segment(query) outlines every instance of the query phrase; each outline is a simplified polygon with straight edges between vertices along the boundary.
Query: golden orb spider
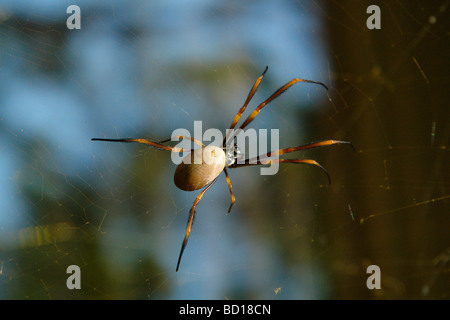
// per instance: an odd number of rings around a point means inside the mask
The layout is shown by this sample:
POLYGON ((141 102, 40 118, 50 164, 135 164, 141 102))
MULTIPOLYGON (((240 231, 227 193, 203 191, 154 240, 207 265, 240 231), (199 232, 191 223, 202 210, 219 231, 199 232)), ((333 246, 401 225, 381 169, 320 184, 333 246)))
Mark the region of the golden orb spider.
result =
MULTIPOLYGON (((201 146, 201 148, 195 149, 186 149, 168 146, 163 144, 172 140, 170 139, 158 142, 146 139, 138 138, 114 139, 92 138, 91 141, 125 142, 136 142, 154 147, 160 150, 165 150, 173 152, 190 152, 177 167, 175 172, 174 179, 175 185, 180 189, 186 191, 193 191, 204 188, 198 195, 195 200, 190 211, 185 235, 179 255, 176 270, 178 271, 181 259, 191 232, 197 205, 202 198, 206 191, 210 189, 217 180, 219 175, 224 172, 231 196, 231 204, 228 210, 228 214, 235 202, 235 197, 232 190, 231 181, 228 174, 227 168, 231 169, 255 165, 269 165, 273 163, 289 163, 310 164, 318 167, 325 172, 330 183, 330 178, 328 172, 318 163, 314 160, 308 159, 267 159, 273 156, 278 156, 296 151, 336 144, 352 144, 348 141, 330 140, 320 141, 296 147, 293 147, 271 151, 267 154, 256 158, 248 159, 240 163, 236 163, 237 155, 236 150, 232 148, 233 152, 225 154, 224 150, 227 150, 227 141, 229 137, 225 136, 221 148, 214 146, 206 146, 197 140, 183 136, 178 136, 177 139, 188 139, 201 146), (197 153, 202 155, 202 162, 197 164, 192 161, 197 153)), ((243 130, 259 113, 261 109, 272 101, 297 82, 304 82, 318 84, 328 90, 327 86, 323 83, 304 79, 294 78, 276 91, 253 111, 239 128, 243 130)), ((268 68, 268 66, 257 80, 250 91, 244 103, 235 116, 231 124, 229 129, 234 129, 250 101, 253 97, 268 68)))

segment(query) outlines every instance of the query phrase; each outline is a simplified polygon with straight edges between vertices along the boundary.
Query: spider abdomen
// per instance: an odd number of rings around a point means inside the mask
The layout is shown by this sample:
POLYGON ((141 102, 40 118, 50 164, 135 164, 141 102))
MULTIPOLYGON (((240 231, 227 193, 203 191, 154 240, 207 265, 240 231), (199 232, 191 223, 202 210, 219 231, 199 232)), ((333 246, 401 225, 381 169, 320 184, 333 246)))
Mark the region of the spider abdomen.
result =
POLYGON ((220 148, 215 146, 207 146, 195 150, 185 157, 176 169, 174 177, 175 185, 180 189, 186 191, 194 191, 202 188, 215 179, 223 170, 225 168, 226 158, 224 151, 220 148))

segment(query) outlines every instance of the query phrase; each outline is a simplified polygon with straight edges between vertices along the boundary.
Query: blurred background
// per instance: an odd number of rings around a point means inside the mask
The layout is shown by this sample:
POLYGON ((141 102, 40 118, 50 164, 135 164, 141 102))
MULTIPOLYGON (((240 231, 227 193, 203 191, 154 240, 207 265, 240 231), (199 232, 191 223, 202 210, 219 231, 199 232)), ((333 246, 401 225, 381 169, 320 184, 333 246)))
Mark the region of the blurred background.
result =
POLYGON ((0 278, 0 299, 449 299, 450 261, 449 79, 449 1, 154 1, 2 1, 0 5, 0 278), (203 128, 227 128, 266 65, 270 67, 246 114, 286 82, 296 77, 325 82, 330 90, 311 84, 297 84, 265 108, 250 126, 256 129, 279 129, 282 149, 324 139, 339 139, 353 142, 356 152, 345 146, 334 146, 290 154, 289 157, 315 159, 329 171, 332 181, 329 186, 322 171, 312 166, 283 165, 276 176, 260 176, 258 167, 229 170, 236 199, 232 212, 227 215, 230 197, 223 174, 198 205, 196 220, 178 273, 175 269, 189 211, 198 192, 182 192, 173 183, 174 166, 169 153, 134 144, 91 142, 90 138, 133 138, 168 139, 174 129, 184 128, 192 132, 194 120, 203 120, 203 128), (73 3, 81 8, 81 30, 68 30, 66 9, 73 3), (67 290, 67 266, 78 265, 81 271, 81 290, 67 290), (369 290, 366 285, 368 265, 381 267, 381 290, 369 290), (367 6, 377 4, 381 11, 381 30, 367 29, 367 6))

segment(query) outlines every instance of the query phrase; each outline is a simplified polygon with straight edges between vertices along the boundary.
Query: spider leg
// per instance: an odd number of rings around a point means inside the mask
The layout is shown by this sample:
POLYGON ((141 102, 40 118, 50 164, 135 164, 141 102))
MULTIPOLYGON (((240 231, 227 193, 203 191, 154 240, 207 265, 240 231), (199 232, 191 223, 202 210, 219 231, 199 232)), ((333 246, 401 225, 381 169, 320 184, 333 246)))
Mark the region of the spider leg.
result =
POLYGON ((255 158, 246 159, 243 164, 236 163, 228 167, 231 168, 236 168, 254 165, 265 165, 275 163, 301 163, 314 165, 318 167, 323 170, 326 174, 328 178, 329 183, 331 184, 331 180, 329 174, 326 169, 314 160, 306 159, 266 159, 272 156, 278 156, 296 151, 314 148, 332 145, 337 144, 349 144, 354 150, 354 146, 348 141, 332 140, 321 141, 315 142, 300 146, 276 150, 270 152, 265 155, 261 155, 255 158))
POLYGON ((316 166, 323 170, 327 176, 329 184, 331 184, 331 179, 329 174, 327 170, 317 162, 315 160, 307 159, 273 159, 259 160, 255 163, 250 163, 250 159, 246 159, 244 164, 234 164, 228 168, 237 168, 250 166, 261 165, 269 165, 275 163, 289 163, 304 164, 308 164, 316 166))
POLYGON ((247 98, 245 102, 238 112, 233 120, 232 124, 230 125, 230 129, 232 129, 234 128, 241 117, 247 106, 250 101, 253 97, 256 92, 259 85, 262 80, 263 76, 264 76, 268 69, 268 67, 267 65, 264 71, 261 75, 262 76, 258 77, 254 85, 249 93, 247 98))
MULTIPOLYGON (((200 141, 195 139, 191 137, 188 137, 180 135, 175 137, 177 139, 187 139, 192 141, 196 144, 200 146, 205 147, 205 145, 201 142, 200 141)), ((165 139, 167 140, 160 141, 159 144, 163 144, 164 143, 173 140, 171 139, 165 139)))
POLYGON ((346 141, 334 140, 324 140, 326 141, 321 141, 315 142, 300 146, 276 150, 270 152, 265 155, 261 155, 256 158, 254 158, 248 159, 249 162, 253 162, 259 159, 259 160, 271 157, 272 156, 277 156, 297 151, 302 150, 320 147, 333 145, 336 144, 346 144, 350 145, 353 149, 354 151, 354 147, 351 142, 346 141))
POLYGON ((298 82, 304 82, 309 83, 318 84, 322 86, 326 89, 328 90, 328 87, 324 84, 323 83, 310 80, 301 79, 297 78, 295 78, 280 88, 276 91, 266 100, 259 105, 250 115, 240 127, 240 129, 243 129, 258 115, 262 108, 268 104, 284 92, 293 85, 298 82))
POLYGON ((177 264, 176 271, 178 271, 181 259, 188 240, 190 234, 194 219, 195 215, 195 210, 197 205, 207 190, 211 188, 211 186, 217 181, 216 177, 209 185, 202 190, 202 191, 196 198, 191 209, 190 214, 187 225, 186 233, 182 245, 177 264))
POLYGON ((231 204, 229 208, 228 213, 230 213, 233 205, 234 205, 235 201, 235 197, 232 190, 232 186, 231 181, 230 179, 226 168, 224 168, 224 172, 226 176, 226 178, 230 193, 231 197, 231 204))
MULTIPOLYGON (((250 91, 248 95, 246 100, 235 116, 232 123, 231 124, 229 129, 233 129, 236 125, 237 123, 240 119, 243 113, 251 100, 256 92, 264 76, 268 69, 267 65, 264 71, 261 75, 261 76, 257 78, 254 85, 250 91)), ((225 143, 228 138, 229 137, 225 136, 223 141, 223 145, 225 145, 225 143)))
POLYGON ((95 138, 90 139, 93 141, 97 141, 118 142, 123 142, 127 143, 132 142, 136 142, 154 147, 160 150, 165 150, 173 152, 183 152, 192 151, 191 149, 175 148, 177 147, 166 146, 151 140, 143 139, 140 138, 136 139, 126 138, 128 139, 111 139, 95 138))

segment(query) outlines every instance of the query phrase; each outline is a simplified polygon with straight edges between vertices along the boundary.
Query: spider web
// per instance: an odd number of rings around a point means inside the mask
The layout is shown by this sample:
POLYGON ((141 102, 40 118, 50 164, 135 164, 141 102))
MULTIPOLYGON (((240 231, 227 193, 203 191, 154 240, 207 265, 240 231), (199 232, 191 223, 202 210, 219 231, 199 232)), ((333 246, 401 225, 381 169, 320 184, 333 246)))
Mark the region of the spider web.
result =
POLYGON ((0 298, 9 299, 344 299, 440 299, 449 297, 450 222, 449 117, 447 84, 449 80, 449 1, 377 1, 280 2, 198 1, 187 4, 171 1, 146 3, 115 0, 93 3, 81 0, 81 30, 66 29, 67 7, 73 3, 62 1, 4 1, 0 9, 1 170, 0 249, 0 298), (280 148, 331 138, 352 141, 355 152, 345 146, 313 149, 288 156, 318 160, 331 174, 331 186, 318 168, 285 164, 275 176, 260 176, 258 167, 229 170, 237 203, 227 216, 230 197, 223 174, 198 205, 196 220, 178 274, 175 268, 189 210, 198 192, 182 192, 173 185, 174 166, 168 153, 138 145, 91 142, 91 138, 143 137, 158 140, 168 139, 174 129, 185 128, 192 132, 194 120, 203 120, 203 128, 227 129, 254 82, 268 64, 269 68, 249 110, 295 76, 325 82, 330 90, 304 83, 294 86, 262 111, 250 126, 257 129, 280 129, 280 148), (381 30, 368 30, 366 8, 373 3, 381 8, 381 30), (366 285, 368 265, 380 266, 382 289, 370 291, 366 285), (81 290, 69 290, 66 285, 69 265, 79 265, 81 272, 81 290))

